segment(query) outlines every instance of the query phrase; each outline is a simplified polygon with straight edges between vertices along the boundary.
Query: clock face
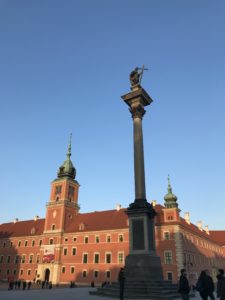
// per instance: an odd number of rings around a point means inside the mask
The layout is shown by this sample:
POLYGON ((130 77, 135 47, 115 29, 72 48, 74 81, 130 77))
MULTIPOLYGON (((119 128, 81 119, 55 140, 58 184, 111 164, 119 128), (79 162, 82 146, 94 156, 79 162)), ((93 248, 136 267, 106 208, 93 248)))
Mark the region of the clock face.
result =
POLYGON ((53 213, 53 218, 55 218, 57 214, 57 211, 55 209, 53 213))

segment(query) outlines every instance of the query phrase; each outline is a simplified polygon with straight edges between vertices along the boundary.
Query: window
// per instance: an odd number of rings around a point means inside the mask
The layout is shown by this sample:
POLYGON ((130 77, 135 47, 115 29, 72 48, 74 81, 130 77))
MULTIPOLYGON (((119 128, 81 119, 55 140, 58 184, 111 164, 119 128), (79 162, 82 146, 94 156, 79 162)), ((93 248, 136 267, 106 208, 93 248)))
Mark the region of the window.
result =
POLYGON ((13 246, 13 242, 11 242, 10 245, 11 248, 13 246))
POLYGON ((49 243, 50 245, 54 244, 54 241, 52 237, 50 240, 49 238, 49 243))
POLYGON ((111 241, 111 236, 109 235, 107 235, 106 238, 107 243, 110 243, 111 241))
POLYGON ((10 263, 10 259, 11 259, 10 255, 8 256, 7 257, 7 263, 10 263))
POLYGON ((25 241, 25 242, 24 246, 27 247, 28 243, 28 241, 25 241))
POLYGON ((65 268, 63 265, 62 270, 63 275, 64 274, 66 269, 65 268))
POLYGON ((13 271, 13 275, 16 275, 17 274, 17 270, 15 268, 13 271))
POLYGON ((68 238, 65 238, 64 241, 67 242, 68 242, 68 238))
POLYGON ((24 270, 22 268, 20 271, 20 275, 23 275, 24 270))
POLYGON ((164 233, 164 240, 170 240, 170 232, 166 231, 164 233))
POLYGON ((173 280, 173 273, 171 272, 167 272, 167 279, 171 281, 173 280))
POLYGON ((86 253, 84 254, 83 255, 83 263, 86 264, 88 263, 88 254, 86 253))
POLYGON ((68 191, 69 198, 74 196, 74 187, 70 186, 69 187, 69 193, 68 191))
POLYGON ((4 249, 6 245, 6 244, 4 241, 3 246, 4 249))
POLYGON ((76 255, 76 248, 72 248, 72 254, 73 256, 76 255))
POLYGON ((94 256, 94 263, 97 264, 99 263, 99 253, 95 253, 94 256))
POLYGON ((27 272, 27 275, 30 276, 31 274, 31 272, 30 268, 27 272))
POLYGON ((83 270, 82 274, 83 278, 86 278, 87 276, 87 271, 85 270, 83 270))
POLYGON ((88 239, 87 235, 84 239, 84 243, 87 244, 88 243, 88 239))
POLYGON ((10 270, 8 268, 7 270, 7 275, 11 274, 10 273, 10 270))
POLYGON ((172 264, 172 251, 164 251, 164 260, 165 264, 172 264))
POLYGON ((77 241, 77 237, 73 237, 73 241, 76 242, 77 241))
POLYGON ((168 219, 169 220, 173 220, 173 216, 168 216, 167 220, 168 219))
POLYGON ((22 255, 21 259, 21 263, 25 263, 26 256, 24 255, 22 255))
POLYGON ((32 246, 35 246, 35 240, 32 240, 32 246))
POLYGON ((123 252, 119 252, 118 255, 118 263, 120 264, 124 264, 124 253, 123 252))
POLYGON ((29 263, 32 263, 33 261, 33 255, 30 255, 29 259, 29 263))
POLYGON ((0 263, 3 263, 4 256, 2 254, 0 257, 0 263))
POLYGON ((99 243, 100 239, 99 241, 99 236, 96 236, 95 238, 95 242, 98 243, 99 243))
POLYGON ((111 253, 106 253, 106 263, 111 263, 111 253))
POLYGON ((75 267, 71 267, 71 274, 74 274, 75 272, 75 267))
POLYGON ((39 263, 40 259, 40 255, 37 255, 36 258, 36 263, 39 263))
POLYGON ((39 246, 43 245, 42 244, 42 240, 39 240, 39 246))
POLYGON ((18 241, 18 247, 22 246, 21 245, 21 241, 18 241))
POLYGON ((98 270, 94 270, 94 278, 98 278, 99 272, 98 270))
POLYGON ((15 258, 15 264, 19 263, 19 255, 16 255, 15 258))
POLYGON ((56 226, 55 224, 52 224, 52 230, 55 230, 56 226))
POLYGON ((106 278, 109 279, 111 275, 110 271, 108 269, 106 272, 106 278))
POLYGON ((57 186, 55 188, 55 195, 56 195, 61 193, 62 187, 61 185, 57 186))
POLYGON ((123 234, 120 234, 119 237, 119 242, 123 242, 124 239, 123 234))
POLYGON ((66 248, 64 248, 63 251, 64 256, 67 255, 68 249, 66 248))

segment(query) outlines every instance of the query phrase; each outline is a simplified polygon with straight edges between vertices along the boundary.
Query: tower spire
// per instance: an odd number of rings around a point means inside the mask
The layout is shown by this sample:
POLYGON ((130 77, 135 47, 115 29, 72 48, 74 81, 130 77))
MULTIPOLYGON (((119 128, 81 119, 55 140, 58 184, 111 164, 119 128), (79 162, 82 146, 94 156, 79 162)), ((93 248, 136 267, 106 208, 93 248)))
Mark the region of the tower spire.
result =
POLYGON ((70 158, 71 154, 71 147, 72 137, 72 133, 70 133, 69 145, 68 146, 67 157, 70 158))
POLYGON ((172 194, 172 188, 170 182, 170 176, 168 173, 168 195, 169 193, 172 194))
POLYGON ((178 207, 177 200, 177 196, 172 193, 172 189, 170 181, 170 176, 168 173, 168 192, 164 197, 165 203, 165 207, 168 208, 172 208, 176 207, 176 208, 178 207))
POLYGON ((71 156, 71 148, 72 134, 71 132, 70 136, 68 148, 66 156, 67 156, 66 159, 63 164, 59 167, 58 176, 59 178, 64 177, 69 177, 73 179, 75 178, 76 174, 76 169, 74 167, 72 162, 70 158, 71 156))

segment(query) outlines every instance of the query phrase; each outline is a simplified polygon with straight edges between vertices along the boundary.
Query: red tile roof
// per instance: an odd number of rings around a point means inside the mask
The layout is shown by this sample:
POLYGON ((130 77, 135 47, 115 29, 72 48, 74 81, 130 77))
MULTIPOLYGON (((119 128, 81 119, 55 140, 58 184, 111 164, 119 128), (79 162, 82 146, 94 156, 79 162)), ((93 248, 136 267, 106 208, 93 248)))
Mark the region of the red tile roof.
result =
POLYGON ((211 233, 210 234, 213 240, 214 240, 218 243, 224 246, 225 246, 225 231, 223 230, 213 230, 209 232, 211 233))
POLYGON ((66 232, 70 232, 89 231, 93 231, 108 230, 119 229, 128 228, 127 221, 127 216, 125 213, 125 209, 122 209, 118 210, 98 211, 89 213, 79 214, 74 218, 74 220, 66 230, 66 232), (85 225, 83 230, 79 230, 81 224, 85 225))
POLYGON ((22 221, 17 221, 15 224, 14 222, 1 224, 0 227, 0 238, 6 238, 18 236, 34 236, 43 234, 44 226, 45 219, 39 219, 35 221, 34 220, 22 221))

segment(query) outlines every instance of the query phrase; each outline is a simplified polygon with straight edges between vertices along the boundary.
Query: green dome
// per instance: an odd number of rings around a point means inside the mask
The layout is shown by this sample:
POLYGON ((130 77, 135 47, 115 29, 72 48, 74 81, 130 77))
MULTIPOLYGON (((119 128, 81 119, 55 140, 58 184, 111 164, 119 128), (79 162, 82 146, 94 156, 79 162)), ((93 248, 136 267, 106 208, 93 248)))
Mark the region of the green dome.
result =
POLYGON ((172 188, 170 184, 170 179, 168 175, 168 192, 164 197, 165 202, 164 204, 166 208, 175 208, 173 207, 177 208, 178 207, 177 200, 177 196, 172 193, 172 188))
POLYGON ((58 178, 67 177, 71 177, 69 178, 75 179, 76 174, 76 170, 70 158, 71 154, 71 141, 68 148, 67 156, 66 160, 63 163, 59 168, 58 173, 58 178))

